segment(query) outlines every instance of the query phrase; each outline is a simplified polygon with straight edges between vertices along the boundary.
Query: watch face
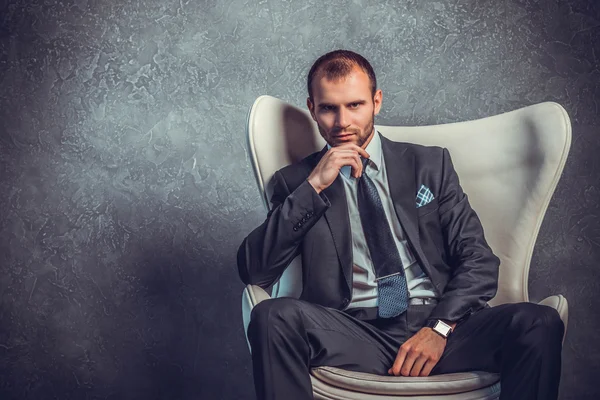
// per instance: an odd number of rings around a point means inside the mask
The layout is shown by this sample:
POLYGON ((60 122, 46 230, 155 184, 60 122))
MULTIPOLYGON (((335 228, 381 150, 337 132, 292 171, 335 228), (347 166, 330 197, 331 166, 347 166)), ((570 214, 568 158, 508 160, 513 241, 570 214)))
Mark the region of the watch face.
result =
POLYGON ((433 329, 442 335, 446 337, 448 336, 451 330, 451 327, 445 324, 438 320, 433 329))

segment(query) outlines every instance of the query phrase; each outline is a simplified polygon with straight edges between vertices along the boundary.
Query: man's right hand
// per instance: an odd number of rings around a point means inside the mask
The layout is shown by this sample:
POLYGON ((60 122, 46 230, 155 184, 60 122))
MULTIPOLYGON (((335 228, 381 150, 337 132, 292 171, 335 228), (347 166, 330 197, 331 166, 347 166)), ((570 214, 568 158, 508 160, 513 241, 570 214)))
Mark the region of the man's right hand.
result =
POLYGON ((339 146, 330 148, 325 154, 309 176, 307 180, 316 191, 318 193, 330 186, 335 180, 339 174, 341 168, 346 165, 352 166, 352 176, 359 179, 362 174, 362 165, 360 157, 369 158, 369 154, 362 148, 352 143, 347 143, 339 146))

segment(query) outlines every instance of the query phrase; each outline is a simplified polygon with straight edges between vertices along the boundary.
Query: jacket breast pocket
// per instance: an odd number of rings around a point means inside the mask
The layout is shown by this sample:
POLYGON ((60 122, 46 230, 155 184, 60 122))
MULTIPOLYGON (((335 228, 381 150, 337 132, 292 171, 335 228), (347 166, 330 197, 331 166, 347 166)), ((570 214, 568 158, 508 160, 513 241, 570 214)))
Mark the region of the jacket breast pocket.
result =
POLYGON ((434 198, 432 201, 427 204, 417 208, 417 215, 420 217, 428 214, 434 211, 438 210, 439 206, 438 199, 434 198))

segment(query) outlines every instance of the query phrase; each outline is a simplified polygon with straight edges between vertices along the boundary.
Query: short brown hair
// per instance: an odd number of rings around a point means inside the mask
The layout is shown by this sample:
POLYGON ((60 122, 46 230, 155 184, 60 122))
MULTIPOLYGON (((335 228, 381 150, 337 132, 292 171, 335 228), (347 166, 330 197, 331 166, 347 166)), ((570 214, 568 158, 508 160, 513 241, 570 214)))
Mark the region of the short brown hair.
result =
POLYGON ((318 58, 312 66, 309 72, 307 82, 307 87, 310 100, 313 100, 312 82, 317 72, 322 69, 327 80, 336 80, 347 76, 352 70, 355 65, 361 68, 368 76, 370 80, 372 96, 374 96, 377 88, 377 85, 375 73, 369 61, 359 54, 348 50, 335 50, 324 55, 318 58))

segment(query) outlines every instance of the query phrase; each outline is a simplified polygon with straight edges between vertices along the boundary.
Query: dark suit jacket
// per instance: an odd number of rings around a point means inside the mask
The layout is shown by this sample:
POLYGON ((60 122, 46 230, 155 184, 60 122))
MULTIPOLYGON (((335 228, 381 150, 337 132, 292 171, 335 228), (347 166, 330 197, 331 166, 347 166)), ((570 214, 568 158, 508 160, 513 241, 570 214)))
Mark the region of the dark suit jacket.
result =
MULTIPOLYGON (((488 307, 487 301, 494 297, 497 291, 499 261, 487 244, 479 218, 469 204, 467 196, 462 190, 448 151, 444 148, 391 141, 381 135, 383 155, 395 210, 413 252, 423 270, 431 280, 438 294, 438 302, 428 320, 438 319, 460 321, 481 308, 488 307), (416 208, 416 194, 422 184, 429 188, 436 198, 422 207, 416 208)), ((303 289, 300 299, 338 309, 345 309, 350 302, 352 290, 352 240, 345 192, 341 175, 319 195, 307 181, 308 176, 327 150, 326 146, 320 152, 314 153, 297 163, 283 168, 274 174, 272 206, 265 221, 245 238, 239 249, 237 258, 240 277, 245 284, 254 284, 266 288, 274 283, 297 254, 302 254, 303 289)))

